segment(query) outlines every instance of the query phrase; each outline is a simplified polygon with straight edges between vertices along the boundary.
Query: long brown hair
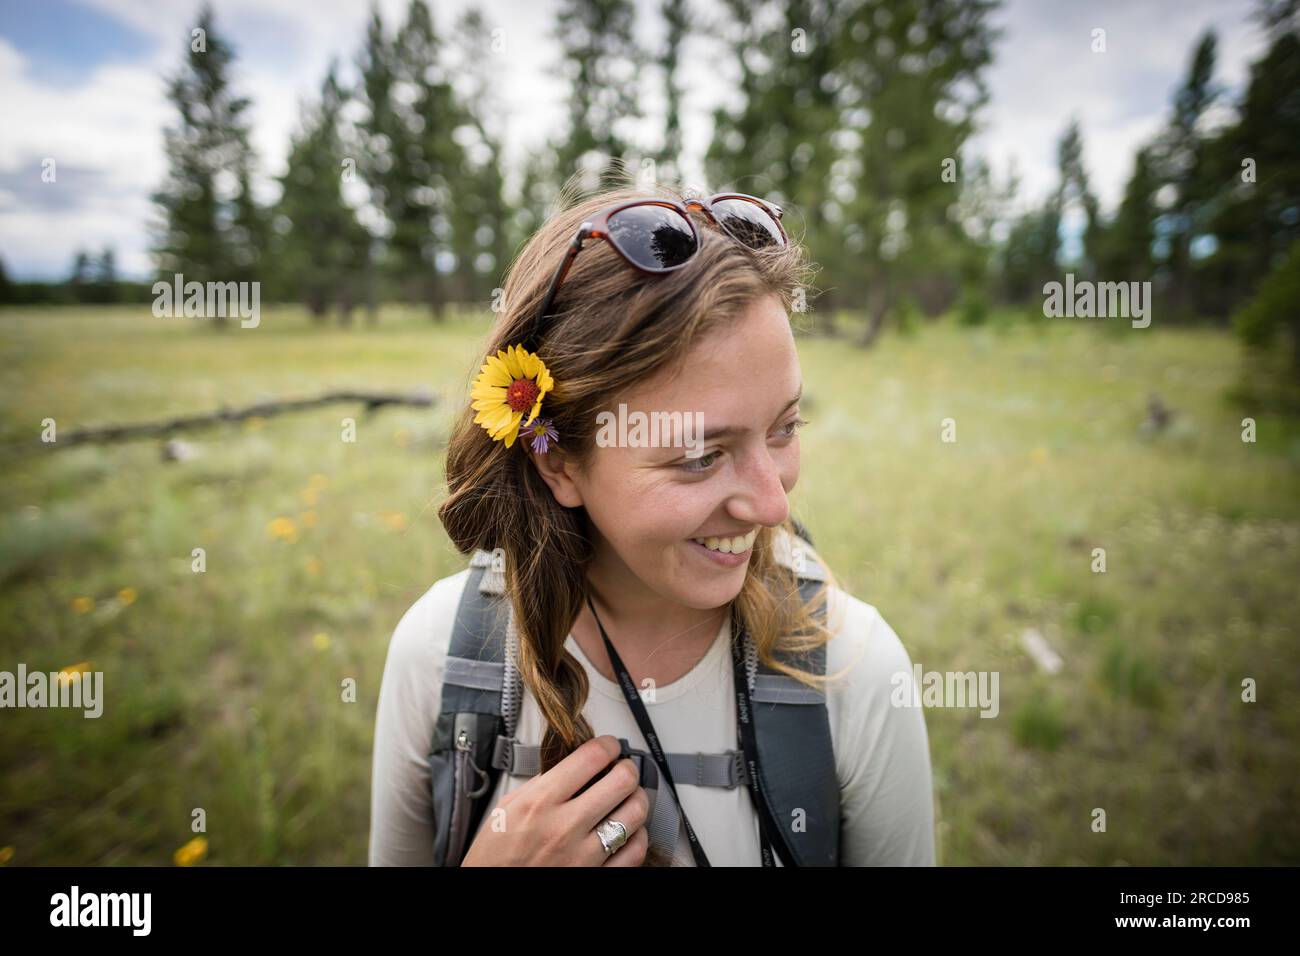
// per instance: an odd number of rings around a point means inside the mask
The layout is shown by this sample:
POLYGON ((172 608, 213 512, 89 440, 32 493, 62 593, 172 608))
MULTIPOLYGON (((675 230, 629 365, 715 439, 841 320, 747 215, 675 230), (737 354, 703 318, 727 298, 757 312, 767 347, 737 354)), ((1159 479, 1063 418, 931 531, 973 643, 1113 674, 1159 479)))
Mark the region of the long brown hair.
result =
MULTIPOLYGON (((574 262, 552 307, 552 321, 537 351, 557 383, 545 399, 543 414, 552 419, 566 452, 581 468, 594 454, 598 412, 612 407, 622 391, 666 368, 681 367, 694 341, 738 316, 755 299, 775 294, 789 312, 812 270, 799 244, 753 251, 694 214, 702 248, 689 265, 669 274, 648 277, 632 269, 604 242, 592 242, 574 262)), ((582 712, 590 690, 587 674, 564 644, 587 596, 586 566, 594 554, 584 509, 560 506, 524 450, 522 436, 511 448, 489 438, 467 402, 450 436, 445 468, 448 496, 437 512, 451 540, 462 554, 499 548, 504 552, 506 587, 519 639, 518 666, 523 682, 536 701, 547 726, 541 744, 541 772, 545 772, 595 734, 582 712)), ((775 529, 759 528, 743 587, 731 606, 754 639, 761 661, 812 686, 831 678, 791 667, 775 658, 775 651, 806 651, 828 642, 830 635, 811 612, 828 598, 825 587, 808 607, 800 598, 794 572, 774 558, 775 529)), ((482 356, 520 342, 576 229, 598 210, 627 198, 655 195, 681 199, 665 186, 646 189, 623 186, 580 197, 567 188, 562 208, 541 225, 514 261, 504 287, 504 307, 490 330, 482 356)), ((665 865, 668 861, 652 851, 646 865, 665 865)))

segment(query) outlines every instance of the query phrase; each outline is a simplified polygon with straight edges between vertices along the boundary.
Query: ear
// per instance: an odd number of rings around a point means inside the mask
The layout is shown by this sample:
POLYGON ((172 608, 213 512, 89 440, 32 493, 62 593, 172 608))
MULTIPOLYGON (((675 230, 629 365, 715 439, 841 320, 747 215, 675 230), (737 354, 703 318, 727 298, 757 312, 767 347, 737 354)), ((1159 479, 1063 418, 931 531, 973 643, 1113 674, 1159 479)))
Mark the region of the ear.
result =
POLYGON ((581 493, 574 479, 577 469, 573 462, 556 444, 552 444, 546 453, 536 452, 526 445, 525 450, 531 459, 538 473, 550 488, 557 503, 564 507, 577 507, 583 504, 581 493))

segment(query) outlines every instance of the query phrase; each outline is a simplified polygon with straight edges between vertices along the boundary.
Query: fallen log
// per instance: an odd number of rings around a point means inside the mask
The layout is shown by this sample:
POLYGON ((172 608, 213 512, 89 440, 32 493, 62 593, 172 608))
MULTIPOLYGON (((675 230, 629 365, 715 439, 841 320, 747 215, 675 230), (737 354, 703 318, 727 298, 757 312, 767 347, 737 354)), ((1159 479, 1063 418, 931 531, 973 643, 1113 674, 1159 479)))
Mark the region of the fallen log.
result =
POLYGON ((179 417, 164 421, 110 425, 57 434, 57 440, 45 443, 47 447, 56 448, 96 442, 110 442, 171 435, 175 432, 225 423, 236 423, 252 418, 264 418, 286 413, 307 410, 334 403, 357 402, 364 404, 367 414, 389 405, 421 407, 432 407, 435 398, 425 391, 407 394, 337 391, 310 398, 269 400, 240 408, 222 408, 210 413, 179 417))

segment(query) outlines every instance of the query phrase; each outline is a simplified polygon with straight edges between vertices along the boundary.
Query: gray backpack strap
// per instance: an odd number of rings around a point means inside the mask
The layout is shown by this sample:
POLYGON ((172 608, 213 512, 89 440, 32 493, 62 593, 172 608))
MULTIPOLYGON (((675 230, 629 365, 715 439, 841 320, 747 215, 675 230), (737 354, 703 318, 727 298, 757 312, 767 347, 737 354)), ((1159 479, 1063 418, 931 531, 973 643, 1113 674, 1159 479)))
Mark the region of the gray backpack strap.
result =
MULTIPOLYGON (((788 849, 798 866, 837 866, 839 856, 840 797, 825 693, 758 662, 755 642, 747 632, 743 635, 754 710, 754 721, 761 779, 760 788, 788 849)), ((800 558, 800 544, 795 543, 800 596, 807 605, 825 584, 825 570, 810 549, 800 558)), ((778 653, 784 663, 823 676, 828 668, 825 644, 806 654, 778 653)), ((825 605, 817 610, 820 622, 825 623, 825 605)))
MULTIPOLYGON (((698 786, 731 789, 747 783, 742 750, 734 750, 721 753, 665 753, 674 782, 698 786)), ((513 776, 533 776, 538 773, 540 748, 535 745, 525 745, 501 735, 498 739, 493 765, 513 776)))
POLYGON ((500 716, 502 683, 505 663, 504 618, 506 611, 505 604, 480 586, 488 569, 472 566, 457 610, 448 651, 444 682, 449 685, 442 702, 443 712, 466 711, 500 716))
POLYGON ((434 865, 458 866, 486 809, 500 772, 492 765, 496 741, 502 728, 502 689, 507 670, 503 603, 481 584, 491 569, 473 562, 457 609, 447 655, 438 716, 429 757, 434 825, 434 865))

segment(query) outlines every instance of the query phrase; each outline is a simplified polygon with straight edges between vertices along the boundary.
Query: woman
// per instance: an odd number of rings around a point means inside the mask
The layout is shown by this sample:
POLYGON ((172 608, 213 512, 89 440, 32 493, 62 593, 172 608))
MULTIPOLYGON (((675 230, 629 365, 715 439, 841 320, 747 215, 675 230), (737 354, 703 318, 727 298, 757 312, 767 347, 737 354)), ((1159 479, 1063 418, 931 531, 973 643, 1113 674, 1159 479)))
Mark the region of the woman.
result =
MULTIPOLYGON (((737 193, 689 203, 670 194, 620 188, 590 197, 546 221, 515 262, 470 401, 455 423, 445 463, 449 494, 438 513, 454 545, 480 565, 436 582, 405 614, 392 636, 378 706, 372 784, 370 865, 803 865, 933 865, 932 773, 922 711, 890 704, 897 679, 912 680, 910 656, 876 609, 839 589, 828 572, 810 602, 807 567, 825 568, 807 541, 797 537, 788 498, 799 476, 799 402, 804 386, 788 314, 807 271, 802 250, 785 235, 778 207, 737 193), (512 756, 493 778, 483 748, 454 775, 449 769, 451 710, 501 709, 443 705, 450 646, 461 600, 487 591, 482 556, 497 555, 500 602, 509 615, 505 674, 516 674, 522 693, 509 714, 508 745, 535 757, 528 771, 512 756), (735 779, 707 781, 683 770, 698 753, 736 760, 735 779), (474 817, 448 797, 466 778, 491 794, 474 817), (462 829, 459 849, 446 850, 449 815, 462 829), (800 767, 824 743, 826 763, 800 767), (627 427, 640 414, 663 429, 627 427)), ((484 664, 458 652, 453 671, 484 664)))

